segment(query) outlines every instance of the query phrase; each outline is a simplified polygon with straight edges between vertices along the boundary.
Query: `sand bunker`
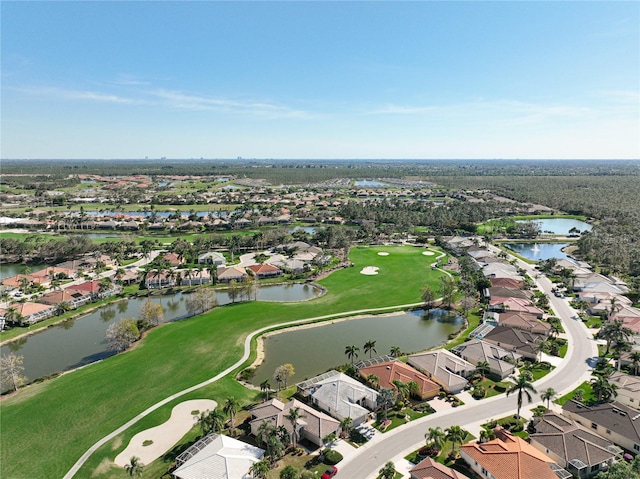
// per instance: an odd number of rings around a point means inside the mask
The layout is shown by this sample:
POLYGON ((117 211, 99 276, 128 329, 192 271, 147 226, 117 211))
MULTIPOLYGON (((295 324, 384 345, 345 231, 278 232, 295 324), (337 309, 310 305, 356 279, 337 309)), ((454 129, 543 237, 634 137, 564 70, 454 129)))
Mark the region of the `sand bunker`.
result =
POLYGON ((131 456, 138 456, 142 463, 147 465, 167 452, 194 426, 195 422, 192 412, 196 411, 203 412, 207 410, 213 410, 217 404, 214 400, 202 399, 182 402, 173 408, 169 419, 162 424, 136 434, 131 440, 128 446, 115 458, 114 462, 121 467, 129 463, 131 456), (144 441, 153 441, 149 445, 143 446, 144 441))
POLYGON ((431 251, 425 251, 421 253, 426 256, 431 256, 435 255, 435 253, 431 251))
POLYGON ((378 252, 377 254, 380 256, 389 256, 389 253, 387 252, 378 252))
POLYGON ((366 275, 377 275, 378 273, 379 268, 378 267, 368 266, 362 269, 360 273, 366 275))

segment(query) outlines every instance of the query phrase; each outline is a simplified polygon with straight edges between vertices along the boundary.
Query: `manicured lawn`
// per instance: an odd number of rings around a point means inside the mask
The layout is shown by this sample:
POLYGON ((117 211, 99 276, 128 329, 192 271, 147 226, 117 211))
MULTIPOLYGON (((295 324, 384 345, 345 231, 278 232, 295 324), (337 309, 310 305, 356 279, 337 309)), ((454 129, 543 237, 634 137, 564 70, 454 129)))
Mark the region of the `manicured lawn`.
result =
POLYGON ((596 402, 596 397, 592 389, 589 381, 585 381, 575 389, 572 391, 557 399, 553 402, 557 404, 562 406, 568 401, 574 398, 575 391, 580 388, 583 392, 583 398, 581 402, 588 404, 596 402))
MULTIPOLYGON (((204 315, 164 325, 150 331, 146 338, 130 351, 48 381, 31 386, 0 402, 2 435, 11 439, 0 442, 0 476, 14 478, 61 477, 89 446, 159 400, 211 377, 234 363, 242 354, 244 337, 253 330, 276 323, 358 309, 381 307, 419 302, 421 285, 428 284, 436 287, 441 273, 430 269, 431 258, 421 254, 422 249, 410 247, 354 248, 350 255, 354 267, 336 272, 320 283, 328 289, 328 294, 314 300, 295 304, 273 303, 243 303, 216 309, 204 315), (377 276, 361 275, 360 270, 366 266, 376 266, 380 268, 377 276), (38 451, 37 461, 24 451, 38 451), (378 256, 379 251, 389 252, 390 256, 378 256)), ((112 460, 134 434, 166 419, 171 409, 171 403, 126 431, 121 439, 106 445, 93 456, 77 477, 91 477, 104 458, 112 460)), ((246 400, 257 392, 246 390, 234 381, 226 379, 180 398, 178 402, 193 398, 212 398, 223 401, 231 391, 235 397, 246 400)))

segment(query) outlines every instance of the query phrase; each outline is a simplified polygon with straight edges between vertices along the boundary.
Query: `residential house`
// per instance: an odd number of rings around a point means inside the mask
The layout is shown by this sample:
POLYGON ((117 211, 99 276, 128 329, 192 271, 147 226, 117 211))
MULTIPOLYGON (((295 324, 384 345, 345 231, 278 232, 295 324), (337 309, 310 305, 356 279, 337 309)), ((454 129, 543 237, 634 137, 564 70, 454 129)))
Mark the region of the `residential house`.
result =
POLYGON ((204 269, 205 270, 176 270, 176 274, 180 277, 175 280, 178 282, 183 286, 189 286, 207 284, 211 284, 211 276, 208 270, 204 269))
POLYGON ((52 291, 43 295, 38 300, 39 303, 50 305, 57 305, 61 303, 67 303, 74 309, 91 301, 92 297, 90 293, 75 290, 63 289, 62 290, 52 291))
POLYGON ((21 274, 9 277, 2 280, 2 285, 10 289, 17 289, 21 288, 23 283, 26 283, 27 286, 31 286, 32 284, 44 286, 48 286, 50 282, 49 278, 45 276, 35 276, 31 274, 28 275, 21 274))
POLYGON ((349 416, 353 421, 352 425, 357 426, 366 421, 371 411, 375 410, 377 406, 377 391, 342 373, 334 370, 298 384, 297 389, 300 394, 321 409, 333 417, 341 421, 349 416))
POLYGON ((34 324, 55 315, 56 307, 48 304, 43 304, 32 302, 25 302, 23 303, 19 302, 17 303, 12 303, 8 308, 0 309, 0 319, 5 319, 7 312, 11 309, 15 310, 16 314, 21 318, 21 324, 34 324))
POLYGON ((243 479, 248 479, 252 477, 249 473, 251 466, 262 459, 265 451, 259 448, 225 435, 209 434, 199 440, 176 458, 176 468, 172 473, 173 477, 180 479, 230 479, 234 478, 243 479))
POLYGON ((529 300, 533 297, 533 293, 530 291, 517 288, 512 288, 500 286, 492 286, 492 287, 485 289, 485 297, 490 298, 517 298, 529 300))
POLYGON ((207 252, 199 255, 197 260, 198 264, 210 264, 220 266, 226 266, 226 259, 222 253, 216 252, 207 252))
POLYGON ((170 252, 163 255, 162 258, 168 262, 171 267, 177 267, 181 266, 184 262, 184 258, 183 260, 179 255, 175 253, 170 252))
POLYGON ((546 337, 545 335, 523 330, 499 325, 483 336, 483 340, 501 347, 533 360, 537 360, 540 352, 537 347, 546 337))
POLYGON ((406 364, 396 360, 392 360, 365 366, 360 363, 356 366, 359 370, 360 376, 365 379, 371 374, 376 375, 379 379, 378 383, 380 388, 384 388, 397 389, 392 381, 397 380, 403 383, 416 382, 419 387, 417 394, 422 401, 427 400, 437 396, 440 390, 440 386, 426 375, 406 364))
POLYGON ((57 277, 62 278, 75 278, 77 271, 73 269, 58 267, 60 266, 55 267, 50 267, 39 270, 32 273, 31 272, 31 276, 42 277, 51 280, 57 277))
MULTIPOLYGON (((640 377, 630 375, 620 371, 615 371, 609 378, 609 382, 617 387, 616 392, 617 392, 616 401, 630 407, 640 409, 640 377)), ((631 364, 631 360, 627 362, 631 364)))
POLYGON ((588 478, 608 469, 611 464, 620 460, 622 454, 622 450, 606 439, 571 420, 552 411, 546 411, 542 418, 534 418, 535 432, 529 436, 530 444, 547 455, 557 463, 576 477, 583 479, 588 478))
POLYGON ((113 295, 118 291, 118 287, 112 284, 108 289, 102 290, 101 288, 100 281, 96 280, 90 280, 77 285, 72 285, 67 287, 66 290, 71 291, 77 291, 90 294, 92 299, 105 298, 113 295))
POLYGON ((408 363, 420 371, 425 373, 434 381, 440 385, 447 393, 456 394, 462 391, 468 383, 466 378, 476 370, 474 365, 449 351, 442 349, 413 355, 408 357, 408 363))
POLYGON ((273 265, 291 274, 301 274, 308 270, 309 268, 308 264, 298 259, 283 259, 285 260, 274 261, 270 261, 269 264, 273 265))
POLYGON ((227 283, 233 281, 240 282, 244 281, 249 277, 244 267, 237 266, 223 267, 222 266, 217 268, 217 276, 218 282, 223 283, 227 283))
POLYGON ((177 285, 176 279, 176 275, 171 271, 150 271, 146 276, 145 280, 145 284, 148 289, 156 289, 173 287, 177 285))
POLYGON ((426 458, 413 467, 409 471, 410 475, 410 479, 469 479, 467 476, 440 463, 431 458, 426 458))
POLYGON ((247 267, 258 279, 261 279, 273 277, 277 277, 282 275, 282 270, 276 266, 269 264, 256 264, 247 267))
POLYGON ((544 311, 534 306, 530 300, 517 298, 491 298, 489 301, 489 305, 488 309, 492 311, 505 312, 519 312, 532 314, 541 319, 543 317, 544 311))
POLYGON ((588 406, 574 400, 569 400, 562 408, 563 415, 567 416, 583 426, 590 429, 619 446, 636 454, 640 452, 640 411, 618 402, 604 403, 588 406))
POLYGON ((515 364, 521 355, 484 341, 477 339, 473 339, 457 346, 452 349, 453 352, 472 364, 477 365, 478 362, 487 362, 491 373, 503 379, 514 373, 515 369, 515 364))
POLYGON ((291 435, 293 427, 290 421, 286 418, 291 408, 299 407, 303 416, 296 423, 299 438, 308 440, 318 446, 323 446, 322 439, 332 433, 336 433, 340 430, 340 425, 339 421, 322 412, 318 411, 304 403, 295 399, 286 404, 275 398, 255 407, 251 410, 252 418, 250 421, 251 433, 256 436, 259 428, 263 421, 267 421, 276 427, 284 426, 291 435))
POLYGON ((485 443, 471 442, 460 446, 460 453, 462 458, 474 472, 484 478, 497 479, 559 479, 550 465, 554 462, 550 457, 535 448, 522 439, 501 428, 495 428, 496 438, 485 443))
POLYGON ((489 281, 493 287, 501 287, 513 289, 521 289, 524 285, 524 281, 511 278, 490 278, 489 281))
POLYGON ((549 335, 551 328, 551 326, 547 323, 539 321, 535 315, 527 313, 517 312, 504 312, 499 314, 494 313, 497 317, 497 325, 523 330, 544 335, 545 337, 549 335))

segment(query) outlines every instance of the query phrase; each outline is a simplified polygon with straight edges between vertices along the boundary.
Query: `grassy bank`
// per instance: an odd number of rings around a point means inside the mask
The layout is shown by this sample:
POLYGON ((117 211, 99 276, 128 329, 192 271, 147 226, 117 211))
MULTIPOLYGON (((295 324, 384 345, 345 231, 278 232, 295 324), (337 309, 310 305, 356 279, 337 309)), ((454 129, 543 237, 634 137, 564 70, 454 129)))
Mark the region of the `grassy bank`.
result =
MULTIPOLYGON (((420 301, 420 287, 428 283, 437 288, 440 272, 431 270, 432 257, 422 255, 420 248, 406 247, 353 248, 350 257, 355 266, 336 272, 320 283, 329 290, 325 296, 306 302, 291 304, 259 302, 239 304, 216 309, 204 315, 164 325, 153 330, 132 350, 48 381, 31 386, 1 401, 0 423, 5 440, 0 444, 0 476, 10 478, 61 477, 89 446, 153 404, 172 394, 209 378, 228 367, 241 357, 243 340, 253 330, 282 322, 358 309, 390 306, 420 301), (359 274, 364 266, 377 266, 380 274, 373 276, 359 274), (378 256, 378 251, 389 251, 390 256, 378 256), (30 451, 39 451, 36 461, 30 451)), ((217 383, 187 397, 216 397, 217 383)), ((170 411, 169 405, 154 413, 156 420, 170 411)), ((107 456, 113 458, 127 444, 122 444, 115 450, 106 451, 107 456)), ((130 429, 140 430, 150 426, 151 417, 142 421, 146 427, 130 429)))

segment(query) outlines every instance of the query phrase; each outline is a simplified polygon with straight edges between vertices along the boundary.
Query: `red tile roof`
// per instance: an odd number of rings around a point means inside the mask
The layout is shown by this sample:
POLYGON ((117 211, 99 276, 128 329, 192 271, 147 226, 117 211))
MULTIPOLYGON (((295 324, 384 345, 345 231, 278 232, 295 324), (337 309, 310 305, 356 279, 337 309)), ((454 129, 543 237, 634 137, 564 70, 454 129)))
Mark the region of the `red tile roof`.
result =
POLYGON ((387 388, 396 389, 392 381, 398 380, 404 383, 415 382, 420 386, 420 394, 422 398, 428 398, 437 395, 440 389, 439 385, 420 372, 408 365, 399 361, 390 361, 361 368, 359 372, 361 376, 366 378, 368 375, 373 374, 379 378, 379 384, 381 388, 387 388))

